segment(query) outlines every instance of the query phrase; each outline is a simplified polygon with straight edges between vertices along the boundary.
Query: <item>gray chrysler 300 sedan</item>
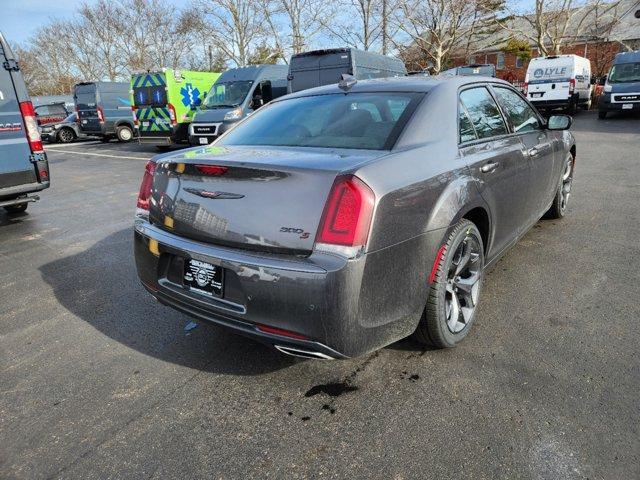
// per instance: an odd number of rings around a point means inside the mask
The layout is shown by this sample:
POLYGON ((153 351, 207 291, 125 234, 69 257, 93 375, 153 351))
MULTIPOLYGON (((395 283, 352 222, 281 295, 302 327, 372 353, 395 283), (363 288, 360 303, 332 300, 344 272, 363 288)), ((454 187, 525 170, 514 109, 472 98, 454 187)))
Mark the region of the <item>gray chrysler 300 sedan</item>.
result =
POLYGON ((464 338, 472 325, 481 293, 483 272, 544 215, 558 219, 565 214, 574 169, 575 149, 570 117, 559 115, 545 121, 515 89, 498 79, 478 77, 403 78, 354 82, 302 91, 271 102, 210 145, 155 157, 147 164, 140 191, 135 226, 135 255, 139 277, 147 290, 163 304, 268 343, 284 353, 313 358, 338 358, 361 355, 412 334, 435 347, 451 347, 464 338))

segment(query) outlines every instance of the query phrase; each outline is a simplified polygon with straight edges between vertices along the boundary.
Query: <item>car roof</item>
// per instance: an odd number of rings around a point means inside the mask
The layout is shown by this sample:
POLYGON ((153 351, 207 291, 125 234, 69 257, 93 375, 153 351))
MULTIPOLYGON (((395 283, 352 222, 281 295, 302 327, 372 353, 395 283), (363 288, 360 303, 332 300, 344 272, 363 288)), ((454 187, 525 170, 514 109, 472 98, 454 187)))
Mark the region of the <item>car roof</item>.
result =
MULTIPOLYGON (((347 91, 352 92, 368 93, 379 92, 427 92, 437 87, 455 90, 466 85, 482 83, 500 83, 506 85, 510 85, 509 83, 493 77, 483 76, 447 76, 439 75, 430 77, 418 76, 408 76, 366 80, 360 80, 347 91)), ((345 93, 345 91, 339 88, 337 84, 308 89, 293 93, 276 100, 287 99, 302 97, 336 93, 345 93)))

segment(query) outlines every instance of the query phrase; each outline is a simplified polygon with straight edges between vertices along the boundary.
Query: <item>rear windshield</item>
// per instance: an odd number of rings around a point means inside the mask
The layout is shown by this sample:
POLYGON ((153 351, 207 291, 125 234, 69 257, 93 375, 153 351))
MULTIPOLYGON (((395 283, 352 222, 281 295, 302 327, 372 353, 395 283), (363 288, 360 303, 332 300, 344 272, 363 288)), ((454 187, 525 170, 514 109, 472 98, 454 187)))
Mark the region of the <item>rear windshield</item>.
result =
POLYGON ((608 79, 608 83, 617 83, 640 82, 640 62, 627 63, 617 64, 612 67, 608 79))
POLYGON ((85 85, 77 85, 75 89, 75 93, 74 98, 76 104, 79 108, 96 107, 96 88, 95 84, 89 84, 85 85))
POLYGON ((66 110, 64 106, 59 104, 54 104, 52 105, 42 105, 35 107, 35 111, 37 115, 64 115, 66 116, 68 112, 66 110))
POLYGON ((407 120, 424 94, 416 93, 377 92, 371 93, 332 94, 296 98, 274 103, 258 111, 247 120, 227 134, 220 143, 223 145, 249 145, 341 148, 381 150, 391 149, 407 120))
POLYGON ((134 105, 139 107, 141 106, 162 107, 167 105, 167 94, 165 86, 149 86, 147 87, 142 87, 134 88, 133 91, 134 105))

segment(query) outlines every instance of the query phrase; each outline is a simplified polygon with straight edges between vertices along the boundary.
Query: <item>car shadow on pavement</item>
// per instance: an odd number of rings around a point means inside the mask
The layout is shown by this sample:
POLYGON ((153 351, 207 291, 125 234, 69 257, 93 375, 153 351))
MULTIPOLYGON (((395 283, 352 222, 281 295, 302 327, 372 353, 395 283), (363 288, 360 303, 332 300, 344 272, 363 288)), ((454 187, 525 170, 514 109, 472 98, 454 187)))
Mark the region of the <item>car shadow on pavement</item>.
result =
POLYGON ((124 229, 108 236, 82 252, 53 261, 39 268, 45 282, 50 285, 56 298, 63 307, 105 335, 130 348, 161 360, 201 370, 234 375, 256 375, 282 369, 304 360, 286 356, 255 341, 229 332, 222 328, 202 323, 193 324, 193 319, 159 303, 150 296, 138 282, 133 255, 133 229, 124 229))
POLYGON ((13 224, 22 223, 22 220, 28 218, 29 214, 28 212, 17 213, 13 214, 9 214, 4 208, 0 207, 0 227, 13 224))

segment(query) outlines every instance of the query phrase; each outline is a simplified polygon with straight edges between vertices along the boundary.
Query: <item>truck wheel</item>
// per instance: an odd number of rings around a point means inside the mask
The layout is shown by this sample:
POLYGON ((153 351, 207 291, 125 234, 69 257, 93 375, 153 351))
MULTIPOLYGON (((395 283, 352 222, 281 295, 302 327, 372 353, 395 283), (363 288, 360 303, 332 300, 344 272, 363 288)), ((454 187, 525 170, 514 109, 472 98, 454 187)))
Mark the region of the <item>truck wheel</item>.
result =
POLYGON ((61 129, 60 129, 58 133, 56 138, 58 142, 65 143, 70 143, 74 141, 76 137, 75 132, 70 128, 65 127, 61 129))
POLYGON ((601 119, 605 119, 607 115, 607 112, 605 111, 599 110, 598 113, 598 118, 601 119))
POLYGON ((575 114, 577 110, 577 103, 575 98, 572 98, 569 102, 569 103, 566 109, 566 113, 570 115, 575 115, 575 114))
POLYGON ((27 210, 28 204, 26 201, 25 203, 14 205, 6 206, 4 207, 8 214, 15 214, 24 212, 27 210))
POLYGON ((123 143, 130 142, 133 138, 133 133, 132 129, 128 126, 127 125, 123 125, 116 128, 116 135, 119 142, 125 142, 123 143))

